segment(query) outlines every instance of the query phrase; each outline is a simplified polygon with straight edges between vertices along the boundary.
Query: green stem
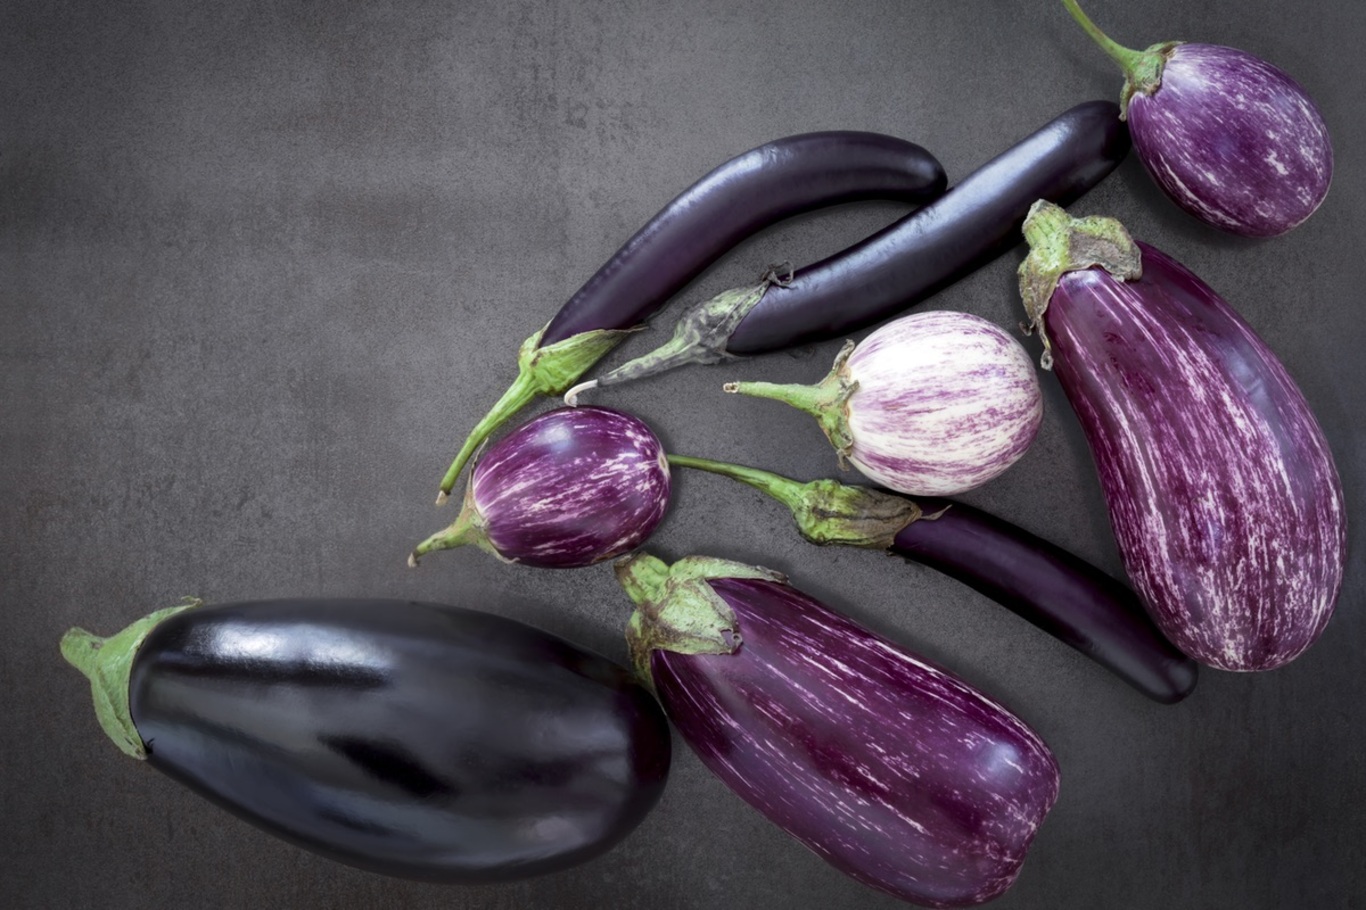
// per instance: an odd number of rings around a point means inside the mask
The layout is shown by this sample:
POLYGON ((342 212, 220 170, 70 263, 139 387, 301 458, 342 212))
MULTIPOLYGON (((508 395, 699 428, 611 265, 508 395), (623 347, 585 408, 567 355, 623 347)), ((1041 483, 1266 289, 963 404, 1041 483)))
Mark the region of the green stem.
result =
POLYGON ((1166 42, 1155 44, 1141 51, 1122 46, 1104 34, 1081 9, 1076 0, 1062 0, 1065 7, 1080 26, 1120 68, 1126 79, 1120 98, 1121 120, 1126 119, 1129 103, 1134 94, 1152 95, 1161 85, 1163 69, 1172 49, 1181 42, 1166 42))
POLYGON ((467 545, 475 545, 501 559, 503 558, 492 546, 484 530, 484 523, 467 490, 466 496, 461 509, 454 522, 445 528, 431 535, 416 546, 408 557, 408 565, 416 568, 421 557, 431 552, 456 548, 467 545))
POLYGON ((472 456, 494 432, 530 403, 538 394, 534 382, 529 374, 523 370, 492 408, 476 425, 470 433, 441 481, 437 504, 443 504, 447 499, 457 479, 472 456))
POLYGON ((1062 0, 1065 7, 1080 26, 1101 48, 1109 56, 1120 66, 1127 76, 1133 72, 1140 64, 1143 52, 1125 47, 1114 41, 1099 28, 1080 7, 1076 0, 1062 0))
POLYGON ((90 680, 95 711, 101 727, 120 750, 137 759, 146 759, 146 749, 131 716, 128 688, 133 662, 144 640, 156 626, 172 615, 202 605, 200 600, 189 598, 182 604, 150 613, 111 637, 101 637, 80 628, 72 628, 61 638, 60 649, 63 657, 90 680))
POLYGON ((848 424, 848 399, 857 390, 858 384, 849 378, 847 362, 856 347, 853 341, 848 340, 837 356, 831 370, 821 382, 814 385, 790 384, 779 384, 764 382, 729 382, 722 387, 725 392, 780 401, 816 417, 823 431, 836 450, 842 464, 852 449, 853 441, 848 424))
POLYGON ((904 497, 862 486, 846 485, 832 479, 824 479, 803 483, 759 469, 684 456, 668 455, 670 464, 714 473, 748 484, 784 504, 790 511, 802 536, 816 545, 842 545, 884 550, 889 549, 902 529, 924 516, 918 504, 904 497))
POLYGON ((617 579, 634 604, 640 605, 659 602, 664 596, 665 589, 670 573, 670 568, 664 561, 646 552, 640 552, 619 560, 614 566, 617 579))

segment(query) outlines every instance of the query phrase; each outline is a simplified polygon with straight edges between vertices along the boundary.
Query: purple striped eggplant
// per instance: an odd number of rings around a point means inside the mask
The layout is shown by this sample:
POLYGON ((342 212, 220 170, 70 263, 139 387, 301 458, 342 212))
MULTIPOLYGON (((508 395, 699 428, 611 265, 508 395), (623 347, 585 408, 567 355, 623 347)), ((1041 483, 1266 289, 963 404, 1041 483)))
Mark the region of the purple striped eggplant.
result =
POLYGON ((1193 690, 1199 673, 1196 663, 1175 649, 1154 626, 1133 590, 1076 556, 1004 520, 960 502, 931 498, 910 499, 868 487, 846 485, 827 478, 804 483, 756 468, 670 454, 670 464, 716 473, 747 484, 784 504, 791 512, 801 535, 813 544, 851 546, 880 550, 934 568, 962 581, 1107 669, 1147 697, 1166 705, 1181 701, 1193 690))
POLYGON ((1023 347, 1005 331, 978 316, 952 311, 933 311, 902 317, 879 328, 858 345, 846 343, 829 375, 815 386, 744 382, 726 384, 725 391, 783 401, 815 416, 841 459, 852 463, 866 476, 890 489, 914 495, 951 495, 975 488, 999 475, 1022 456, 1036 436, 1042 419, 1042 396, 1035 371, 1023 347))
POLYGON ((636 417, 606 408, 561 408, 542 415, 512 431, 480 457, 471 475, 462 510, 454 523, 419 544, 408 559, 411 566, 426 552, 473 544, 506 561, 548 568, 580 567, 621 556, 643 543, 662 519, 670 501, 670 472, 662 445, 648 426, 636 417))
POLYGON ((675 728, 708 768, 753 807, 841 871, 863 883, 911 902, 933 907, 970 906, 1000 895, 1016 880, 1030 843, 1057 796, 1060 771, 1048 747, 1022 720, 972 686, 804 594, 770 571, 725 561, 693 557, 670 565, 642 552, 617 563, 618 578, 637 606, 626 633, 638 671, 652 684, 675 728))
POLYGON ((1126 74, 1121 104, 1136 152, 1154 181, 1177 205, 1208 224, 1239 235, 1261 237, 1283 234, 1306 220, 1322 204, 1332 179, 1333 155, 1329 134, 1321 113, 1306 91, 1283 71, 1256 56, 1225 46, 1167 41, 1139 51, 1121 47, 1101 32, 1073 0, 1062 0, 1070 13, 1126 74))
POLYGON ((736 244, 762 229, 785 218, 824 207, 861 200, 884 199, 922 204, 943 194, 947 179, 941 164, 921 146, 886 135, 859 131, 827 131, 794 135, 769 142, 725 162, 673 199, 630 239, 573 295, 545 327, 528 338, 518 351, 518 378, 470 433, 442 481, 437 502, 444 502, 464 466, 488 437, 538 395, 561 395, 630 332, 635 331, 673 296, 736 244))
POLYGON ((1032 325, 1044 335, 1044 367, 1051 366, 1080 420, 1096 462, 1125 569, 1161 629, 1184 653, 1215 668, 1244 671, 1269 670, 1296 658, 1318 638, 1332 614, 1345 567, 1346 522, 1341 484, 1325 437, 1302 394, 1272 351, 1234 310, 1199 278, 1156 248, 1133 241, 1119 223, 1105 218, 1072 219, 1062 209, 1041 201, 1026 221, 1025 234, 1032 250, 1020 269, 1021 291, 1032 325))

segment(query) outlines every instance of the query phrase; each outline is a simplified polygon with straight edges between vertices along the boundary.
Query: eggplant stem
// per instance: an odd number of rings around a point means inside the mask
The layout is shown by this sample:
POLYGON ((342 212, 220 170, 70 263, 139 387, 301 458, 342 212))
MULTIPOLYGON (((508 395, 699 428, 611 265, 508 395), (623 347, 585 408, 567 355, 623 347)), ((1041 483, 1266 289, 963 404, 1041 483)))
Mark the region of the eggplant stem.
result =
POLYGON ((1076 0, 1062 0, 1064 6, 1079 25, 1100 47, 1111 59, 1115 61, 1127 75, 1133 72, 1144 52, 1120 45, 1103 32, 1080 7, 1076 0))
POLYGON ((445 528, 431 535, 416 546, 409 555, 407 560, 409 568, 417 568, 422 556, 435 551, 451 549, 467 545, 475 545, 499 558, 503 558, 492 546, 485 532, 482 518, 474 506, 468 487, 460 512, 453 523, 445 528))
POLYGON ((792 384, 778 384, 766 382, 730 382, 723 385, 724 392, 780 401, 814 416, 836 451, 842 468, 853 447, 853 441, 848 422, 848 401, 858 388, 858 383, 850 379, 847 363, 857 345, 851 340, 846 342, 836 357, 831 370, 822 381, 814 385, 792 384))
POLYGON ((532 377, 527 372, 519 372, 518 376, 495 404, 477 424, 469 434, 441 482, 436 504, 441 505, 445 503, 456 481, 466 465, 477 450, 495 431, 535 399, 538 392, 532 377))
POLYGON ((1120 100, 1120 120, 1126 120, 1129 104, 1134 94, 1152 95, 1161 86, 1163 71, 1171 52, 1180 42, 1166 42, 1155 44, 1141 51, 1123 46, 1114 41, 1101 31, 1081 9, 1076 0, 1062 0, 1065 7, 1080 26, 1120 68, 1126 78, 1120 100))
POLYGON ((668 454, 669 465, 699 470, 723 476, 746 484, 782 503, 795 512, 802 504, 805 484, 778 474, 760 469, 688 456, 668 454))

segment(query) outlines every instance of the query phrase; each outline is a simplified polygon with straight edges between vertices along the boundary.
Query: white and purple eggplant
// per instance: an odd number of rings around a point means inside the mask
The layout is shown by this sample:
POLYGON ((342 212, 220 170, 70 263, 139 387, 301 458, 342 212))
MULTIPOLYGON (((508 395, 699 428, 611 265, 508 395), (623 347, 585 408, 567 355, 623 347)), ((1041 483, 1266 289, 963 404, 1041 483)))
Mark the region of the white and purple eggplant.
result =
POLYGON ((1322 114, 1306 90, 1282 70, 1253 55, 1237 49, 1201 43, 1163 42, 1139 51, 1120 46, 1100 31, 1073 0, 1062 0, 1068 11, 1124 72, 1126 80, 1121 99, 1121 116, 1127 118, 1134 149, 1155 182, 1179 207, 1212 226, 1243 236, 1266 237, 1283 234, 1306 220, 1322 204, 1331 182, 1334 161, 1331 142, 1322 114))
POLYGON ((1043 399, 1035 370, 1024 348, 1003 329, 975 315, 952 311, 933 311, 909 315, 886 324, 858 344, 847 342, 827 377, 815 386, 747 382, 727 383, 725 391, 780 400, 815 416, 843 462, 851 462, 864 475, 887 488, 912 495, 951 495, 970 490, 998 476, 1023 455, 1036 436, 1042 419, 1043 399))
POLYGON ((670 495, 670 472, 662 445, 650 428, 637 417, 606 408, 559 408, 518 427, 486 451, 472 471, 462 509, 453 524, 417 545, 409 559, 410 566, 428 552, 473 544, 506 561, 548 568, 574 568, 621 556, 643 543, 666 514, 670 495))
POLYGON ((1327 441, 1305 398, 1275 354, 1244 320, 1202 280, 1161 251, 1133 240, 1118 222, 1107 218, 1074 219, 1058 206, 1040 201, 1025 222, 1025 236, 1032 250, 1020 269, 1021 294, 1032 325, 1044 336, 1044 368, 1052 367, 1080 421, 1094 456, 1124 567, 1158 627, 1190 657, 1221 670, 1250 671, 1273 669, 1299 656, 1319 637, 1333 612, 1346 562, 1346 520, 1342 488, 1327 441))
POLYGON ((1019 718, 974 687, 795 589, 776 573, 723 560, 690 557, 670 565, 642 552, 617 562, 618 579, 637 606, 626 633, 637 670, 653 686, 677 731, 710 770, 749 804, 846 875, 902 899, 934 908, 977 905, 1003 893, 1015 881, 1037 830, 1058 797, 1059 767, 1044 741, 1019 718))

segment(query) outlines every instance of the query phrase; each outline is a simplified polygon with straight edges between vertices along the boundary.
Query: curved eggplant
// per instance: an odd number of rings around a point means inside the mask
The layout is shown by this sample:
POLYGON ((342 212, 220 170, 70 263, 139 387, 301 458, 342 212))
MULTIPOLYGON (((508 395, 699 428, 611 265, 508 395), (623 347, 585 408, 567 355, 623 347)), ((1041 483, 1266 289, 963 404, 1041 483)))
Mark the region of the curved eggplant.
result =
POLYGON ((1080 558, 1004 520, 965 504, 937 498, 910 499, 868 487, 845 485, 829 478, 803 483, 760 469, 670 454, 670 464, 722 475, 747 484, 781 502, 791 511, 802 536, 816 545, 843 545, 882 550, 931 567, 965 583, 1102 666, 1147 697, 1166 705, 1181 701, 1194 689, 1198 676, 1198 665, 1171 645, 1154 626, 1133 591, 1080 558))
POLYGON ((1032 248, 1020 271, 1022 293, 1031 322, 1045 337, 1045 367, 1052 365, 1092 449, 1125 569, 1159 627, 1184 653, 1215 668, 1245 671, 1272 669, 1297 657, 1317 639, 1332 615, 1346 560, 1346 520, 1341 483, 1323 432, 1298 387, 1268 346, 1230 306, 1194 274, 1150 245, 1135 243, 1113 218, 1072 219, 1060 208, 1041 202, 1026 221, 1025 234, 1032 248))
POLYGON ((789 217, 819 208, 861 200, 882 199, 921 203, 941 195, 947 180, 941 164, 925 148, 891 136, 859 131, 827 131, 790 136, 757 147, 722 164, 671 201, 615 253, 561 309, 547 325, 524 342, 518 354, 519 377, 470 434, 442 481, 438 504, 448 496, 464 466, 486 439, 537 395, 562 395, 582 374, 730 248, 761 229, 789 217))
POLYGON ((1099 30, 1074 0, 1062 0, 1072 16, 1125 73, 1121 116, 1127 118, 1136 152, 1152 179, 1176 204, 1207 224, 1242 236, 1267 237, 1283 234, 1306 220, 1323 202, 1332 180, 1333 152, 1328 131, 1320 110, 1306 91, 1285 72, 1256 56, 1234 48, 1199 43, 1163 42, 1140 51, 1120 46, 1099 30))
POLYGON ((770 274, 755 287, 731 289, 686 311, 669 342, 599 377, 571 388, 565 399, 571 405, 583 391, 649 376, 689 363, 714 363, 730 357, 760 354, 843 336, 891 317, 924 300, 1020 243, 1019 228, 1033 201, 1043 197, 1065 205, 1081 197, 1119 165, 1129 150, 1128 133, 1113 102, 1094 101, 1076 105, 977 170, 940 198, 842 252, 783 277, 770 274))
POLYGON ((63 656, 91 677, 100 723, 121 748, 252 824, 330 859, 392 876, 462 883, 520 878, 565 868, 601 855, 633 830, 659 799, 670 763, 670 730, 655 700, 621 666, 544 632, 503 617, 449 606, 390 600, 276 600, 163 609, 107 640, 75 628, 62 639, 63 656))
POLYGON ((968 684, 800 592, 775 573, 720 560, 689 558, 668 566, 652 556, 638 554, 618 562, 618 578, 637 606, 627 634, 639 672, 651 680, 674 726, 708 768, 751 805, 842 872, 871 887, 929 907, 970 906, 998 896, 1015 881, 1030 843, 1058 795, 1059 767, 1047 746, 1024 722, 968 684))

